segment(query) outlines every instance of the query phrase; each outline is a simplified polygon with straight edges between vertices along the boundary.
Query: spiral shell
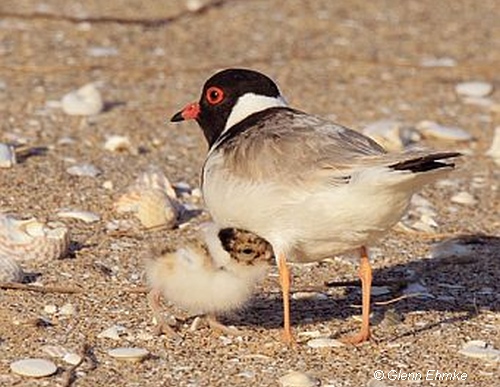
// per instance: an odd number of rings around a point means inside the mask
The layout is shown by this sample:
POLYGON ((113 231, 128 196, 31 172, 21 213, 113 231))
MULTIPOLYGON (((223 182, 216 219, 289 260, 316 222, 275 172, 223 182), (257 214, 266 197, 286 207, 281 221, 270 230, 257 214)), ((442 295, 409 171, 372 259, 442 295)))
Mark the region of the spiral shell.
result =
POLYGON ((0 282, 21 282, 24 278, 24 273, 22 269, 18 263, 12 258, 8 256, 4 255, 0 255, 0 282))
POLYGON ((69 232, 66 226, 59 222, 50 222, 46 223, 38 221, 36 218, 21 220, 5 214, 0 214, 0 255, 5 255, 18 261, 43 260, 57 259, 66 255, 69 245, 69 232))

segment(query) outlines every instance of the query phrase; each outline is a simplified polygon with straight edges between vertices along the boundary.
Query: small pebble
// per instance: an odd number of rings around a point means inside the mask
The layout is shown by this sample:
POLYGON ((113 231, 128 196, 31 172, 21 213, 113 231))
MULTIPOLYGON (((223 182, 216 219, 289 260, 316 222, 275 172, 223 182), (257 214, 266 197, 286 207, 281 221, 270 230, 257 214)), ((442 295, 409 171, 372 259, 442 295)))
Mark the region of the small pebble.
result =
POLYGON ((59 313, 62 315, 69 316, 73 315, 76 313, 76 309, 74 305, 70 303, 66 303, 59 309, 59 313))
POLYGON ((61 210, 63 211, 59 211, 56 215, 59 217, 64 218, 69 218, 73 219, 80 220, 86 223, 91 223, 96 222, 100 220, 100 216, 97 214, 89 211, 77 210, 61 210))
POLYGON ((19 360, 10 364, 11 371, 19 375, 37 378, 49 376, 53 374, 57 371, 57 366, 51 361, 43 359, 35 358, 25 359, 19 360))
POLYGON ((108 190, 112 190, 114 189, 114 185, 112 181, 108 180, 106 181, 102 184, 102 186, 103 188, 108 190))
POLYGON ((104 104, 100 92, 93 83, 90 83, 77 90, 72 91, 64 96, 61 101, 63 111, 69 115, 81 115, 85 116, 98 114, 104 109, 104 104))
POLYGON ((487 82, 479 81, 471 81, 467 82, 458 83, 455 87, 456 93, 462 96, 477 97, 484 97, 492 93, 493 89, 493 85, 487 82))
POLYGON ((127 347, 121 347, 123 348, 118 348, 107 351, 110 356, 120 360, 123 360, 135 362, 141 361, 149 355, 149 352, 145 349, 141 348, 127 347))
POLYGON ((87 49, 87 53, 89 56, 96 57, 105 57, 116 56, 119 54, 119 50, 117 48, 113 47, 108 47, 92 46, 94 47, 90 47, 87 49))
POLYGON ((71 175, 85 177, 97 177, 101 172, 98 168, 91 164, 78 164, 80 165, 75 165, 68 168, 65 170, 71 175))
POLYGON ((121 152, 126 151, 130 152, 134 149, 132 149, 132 144, 129 138, 125 136, 115 135, 108 137, 104 145, 104 149, 114 152, 121 152))
POLYGON ((315 338, 308 341, 307 345, 312 348, 321 348, 340 347, 345 346, 345 344, 338 340, 337 340, 330 338, 322 337, 318 337, 320 338, 315 338))
POLYGON ((483 359, 484 360, 496 362, 500 362, 500 350, 494 348, 489 344, 481 340, 473 340, 464 344, 462 348, 459 351, 460 354, 470 357, 483 359))
POLYGON ((279 378, 279 382, 282 387, 314 387, 320 385, 320 381, 317 379, 305 373, 297 371, 290 371, 290 372, 279 378))
POLYGON ((16 164, 16 156, 14 148, 8 144, 0 143, 0 168, 10 168, 14 165, 16 164))
POLYGON ((44 306, 44 312, 48 314, 53 314, 57 313, 58 309, 56 305, 50 304, 44 306))
POLYGON ((372 123, 366 126, 362 131, 362 133, 370 137, 381 144, 385 148, 389 150, 400 150, 404 148, 404 145, 400 135, 401 123, 397 121, 389 120, 381 120, 372 123))
POLYGON ((391 293, 391 289, 387 286, 372 286, 371 289, 371 295, 375 297, 389 294, 391 293))
POLYGON ((452 196, 450 200, 454 203, 458 204, 467 205, 473 205, 477 203, 477 199, 471 194, 465 191, 461 191, 452 196))

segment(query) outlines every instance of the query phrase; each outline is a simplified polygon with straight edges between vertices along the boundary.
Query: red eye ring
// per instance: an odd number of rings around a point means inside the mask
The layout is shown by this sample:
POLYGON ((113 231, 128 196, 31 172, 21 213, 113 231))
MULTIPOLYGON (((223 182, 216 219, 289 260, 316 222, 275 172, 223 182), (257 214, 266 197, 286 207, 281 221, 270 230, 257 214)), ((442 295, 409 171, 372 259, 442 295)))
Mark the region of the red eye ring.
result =
POLYGON ((222 89, 218 87, 214 86, 208 88, 205 95, 207 100, 210 104, 215 105, 221 102, 225 98, 224 93, 222 89))

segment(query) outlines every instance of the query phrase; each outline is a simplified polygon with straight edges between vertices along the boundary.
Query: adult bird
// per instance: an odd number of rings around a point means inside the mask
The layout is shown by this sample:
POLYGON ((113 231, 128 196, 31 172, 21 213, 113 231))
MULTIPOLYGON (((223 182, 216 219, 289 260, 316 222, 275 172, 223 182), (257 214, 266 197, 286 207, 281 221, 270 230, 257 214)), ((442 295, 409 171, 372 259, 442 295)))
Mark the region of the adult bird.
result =
POLYGON ((346 340, 352 343, 360 343, 369 339, 370 292, 372 273, 366 247, 375 241, 400 220, 409 205, 412 195, 425 185, 434 181, 453 168, 454 164, 442 161, 460 155, 454 152, 410 151, 399 153, 388 153, 372 139, 357 132, 319 117, 289 107, 274 81, 262 73, 247 69, 226 69, 215 74, 205 82, 199 101, 188 105, 172 117, 173 122, 195 119, 200 126, 209 145, 209 149, 202 171, 202 190, 206 206, 219 227, 232 227, 254 232, 271 243, 278 265, 284 305, 284 341, 292 342, 289 299, 290 283, 290 272, 286 262, 305 262, 318 261, 338 253, 358 249, 361 257, 359 273, 362 284, 362 326, 358 334, 346 340))

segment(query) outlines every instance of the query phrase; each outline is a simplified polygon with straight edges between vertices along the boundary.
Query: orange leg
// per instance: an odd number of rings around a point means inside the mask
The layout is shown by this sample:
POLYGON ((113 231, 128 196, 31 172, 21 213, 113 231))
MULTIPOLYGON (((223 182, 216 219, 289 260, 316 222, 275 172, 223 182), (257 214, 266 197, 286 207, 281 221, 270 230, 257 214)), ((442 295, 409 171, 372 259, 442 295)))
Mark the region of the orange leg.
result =
POLYGON ((369 260, 367 249, 363 246, 360 250, 361 259, 359 271, 358 273, 361 281, 362 289, 362 325, 359 333, 351 337, 344 338, 344 342, 352 344, 359 344, 370 339, 370 300, 372 277, 372 271, 369 260))
POLYGON ((147 296, 150 307, 153 312, 153 316, 156 322, 156 326, 153 332, 157 335, 161 335, 163 333, 174 337, 178 337, 177 333, 167 324, 162 315, 160 304, 161 292, 157 289, 152 288, 147 296))
POLYGON ((291 344, 293 341, 293 336, 291 331, 290 314, 290 271, 286 263, 286 257, 282 254, 278 254, 278 266, 280 279, 280 283, 282 290, 283 303, 284 317, 284 322, 283 341, 287 344, 291 344))

